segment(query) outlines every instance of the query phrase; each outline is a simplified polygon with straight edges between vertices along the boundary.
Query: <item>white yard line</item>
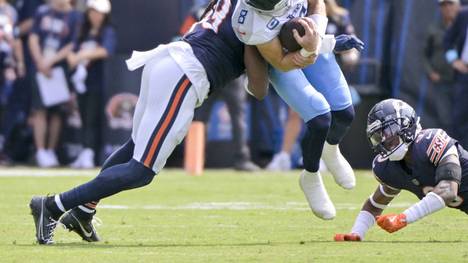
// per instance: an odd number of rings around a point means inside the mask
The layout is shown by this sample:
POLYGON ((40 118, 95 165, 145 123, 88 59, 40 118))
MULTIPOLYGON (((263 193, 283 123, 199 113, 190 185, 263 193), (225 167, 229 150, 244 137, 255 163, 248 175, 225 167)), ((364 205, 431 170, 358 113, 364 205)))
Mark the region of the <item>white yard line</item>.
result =
MULTIPOLYGON (((125 206, 127 205, 99 205, 100 209, 130 210, 266 210, 289 211, 305 211, 310 210, 306 203, 296 202, 289 202, 285 204, 273 205, 263 203, 241 202, 208 202, 204 203, 198 202, 188 204, 171 206, 163 205, 125 206)), ((344 203, 335 204, 337 210, 357 210, 361 208, 362 204, 344 203)), ((406 208, 412 204, 403 202, 399 203, 398 202, 391 205, 389 207, 398 208, 406 208)))

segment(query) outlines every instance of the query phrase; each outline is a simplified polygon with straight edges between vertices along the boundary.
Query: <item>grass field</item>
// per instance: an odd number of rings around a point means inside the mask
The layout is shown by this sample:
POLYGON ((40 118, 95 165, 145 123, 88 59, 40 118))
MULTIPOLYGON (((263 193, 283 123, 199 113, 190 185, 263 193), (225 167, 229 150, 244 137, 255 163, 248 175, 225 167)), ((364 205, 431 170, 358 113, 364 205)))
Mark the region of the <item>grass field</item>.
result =
MULTIPOLYGON (((0 262, 324 262, 468 262, 468 215, 452 209, 446 209, 391 235, 375 227, 367 235, 365 243, 337 243, 332 241, 334 233, 346 232, 350 229, 362 203, 378 184, 368 171, 357 171, 358 187, 352 191, 345 191, 334 184, 332 177, 325 173, 325 182, 338 211, 336 220, 328 221, 317 219, 310 211, 298 185, 298 171, 286 173, 271 173, 265 172, 250 174, 219 170, 207 171, 202 177, 188 177, 178 170, 166 170, 147 188, 126 192, 102 201, 98 216, 104 223, 97 229, 104 241, 94 244, 83 243, 78 237, 60 228, 55 235, 56 245, 46 247, 35 245, 33 222, 27 205, 32 195, 59 192, 86 181, 94 175, 96 171, 80 172, 69 170, 53 170, 5 169, 0 172, 1 211, 0 216, 0 262)), ((400 212, 416 200, 412 195, 405 193, 398 197, 387 211, 400 212)))

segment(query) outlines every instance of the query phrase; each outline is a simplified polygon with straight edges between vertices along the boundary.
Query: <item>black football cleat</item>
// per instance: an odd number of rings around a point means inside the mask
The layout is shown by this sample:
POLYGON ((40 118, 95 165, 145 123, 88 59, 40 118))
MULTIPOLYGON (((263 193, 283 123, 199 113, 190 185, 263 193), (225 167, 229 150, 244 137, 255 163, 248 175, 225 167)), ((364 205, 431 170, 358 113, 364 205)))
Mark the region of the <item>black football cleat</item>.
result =
POLYGON ((92 215, 87 219, 80 218, 74 208, 63 215, 61 219, 60 218, 60 223, 64 225, 65 228, 76 233, 84 240, 88 242, 95 242, 100 241, 100 237, 99 237, 95 228, 92 223, 92 215))
POLYGON ((54 231, 57 225, 58 221, 53 218, 51 213, 45 205, 46 197, 42 196, 37 196, 32 198, 29 205, 31 210, 35 224, 36 230, 36 238, 39 244, 47 244, 45 245, 54 244, 53 239, 54 231))

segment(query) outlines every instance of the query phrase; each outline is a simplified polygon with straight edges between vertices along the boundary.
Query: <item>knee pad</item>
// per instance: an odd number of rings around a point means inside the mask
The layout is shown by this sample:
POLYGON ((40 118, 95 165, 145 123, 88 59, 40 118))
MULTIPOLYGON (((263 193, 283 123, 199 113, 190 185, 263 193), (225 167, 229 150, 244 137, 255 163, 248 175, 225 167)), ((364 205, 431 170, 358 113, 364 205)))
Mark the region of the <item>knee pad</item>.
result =
POLYGON ((332 122, 331 127, 329 133, 327 137, 327 142, 332 145, 339 144, 343 138, 346 134, 350 127, 355 115, 354 107, 352 105, 340 111, 332 111, 332 122))
POLYGON ((327 113, 314 118, 306 123, 307 129, 301 142, 301 146, 302 150, 304 166, 305 169, 310 172, 317 172, 319 168, 320 159, 323 149, 324 144, 328 134, 331 123, 332 116, 330 112, 327 113))
POLYGON ((333 127, 333 123, 338 123, 342 125, 349 126, 350 126, 353 120, 354 120, 355 114, 354 107, 351 105, 343 110, 337 111, 333 111, 331 112, 332 116, 332 125, 333 127))
POLYGON ((313 134, 318 134, 316 135, 322 134, 322 136, 325 132, 325 137, 328 132, 331 126, 332 120, 332 116, 330 112, 323 114, 316 117, 310 120, 306 123, 307 131, 313 134))

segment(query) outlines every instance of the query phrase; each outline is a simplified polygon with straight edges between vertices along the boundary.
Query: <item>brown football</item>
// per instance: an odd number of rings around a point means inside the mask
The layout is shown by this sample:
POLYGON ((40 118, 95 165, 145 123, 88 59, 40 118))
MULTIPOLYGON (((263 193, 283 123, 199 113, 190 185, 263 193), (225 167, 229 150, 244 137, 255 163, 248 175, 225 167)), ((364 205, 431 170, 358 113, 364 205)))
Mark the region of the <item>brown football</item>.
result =
POLYGON ((301 49, 301 47, 297 42, 294 37, 293 33, 293 29, 297 30, 300 36, 302 36, 305 34, 305 30, 303 26, 299 22, 299 18, 294 18, 285 23, 282 27, 279 34, 279 38, 282 46, 289 52, 293 52, 297 51, 301 49))

